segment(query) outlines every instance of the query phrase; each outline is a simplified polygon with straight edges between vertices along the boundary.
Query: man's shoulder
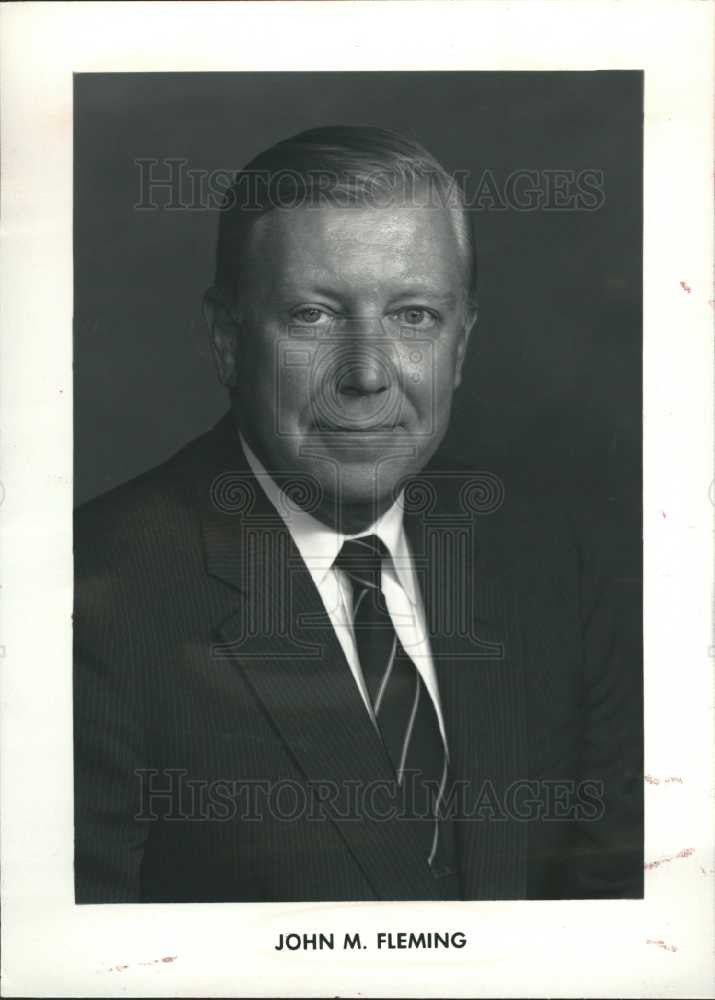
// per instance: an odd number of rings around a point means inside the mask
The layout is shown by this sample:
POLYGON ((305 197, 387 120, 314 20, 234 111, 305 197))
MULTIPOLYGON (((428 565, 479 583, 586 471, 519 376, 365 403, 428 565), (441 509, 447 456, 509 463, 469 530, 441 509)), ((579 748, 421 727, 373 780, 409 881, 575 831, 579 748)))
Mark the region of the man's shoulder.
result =
POLYGON ((484 567, 494 564, 496 573, 510 567, 520 574, 531 565, 538 571, 585 576, 637 576, 640 527, 637 516, 638 506, 628 497, 610 497, 605 492, 581 483, 540 481, 523 474, 516 463, 508 457, 500 461, 431 463, 415 481, 411 501, 419 519, 449 533, 468 523, 478 545, 484 567))
POLYGON ((544 490, 543 484, 525 481, 523 477, 511 471, 508 465, 456 462, 431 463, 406 489, 406 499, 409 507, 427 522, 431 520, 437 525, 449 529, 469 522, 483 539, 490 538, 501 545, 523 550, 535 544, 542 544, 552 548, 573 543, 577 519, 574 515, 574 501, 552 490, 544 490))
POLYGON ((225 417, 216 426, 192 440, 164 462, 134 478, 79 506, 74 516, 75 559, 80 563, 90 565, 98 560, 106 563, 108 559, 120 560, 133 552, 171 550, 181 540, 186 540, 201 508, 210 504, 211 482, 225 461, 227 430, 225 417))

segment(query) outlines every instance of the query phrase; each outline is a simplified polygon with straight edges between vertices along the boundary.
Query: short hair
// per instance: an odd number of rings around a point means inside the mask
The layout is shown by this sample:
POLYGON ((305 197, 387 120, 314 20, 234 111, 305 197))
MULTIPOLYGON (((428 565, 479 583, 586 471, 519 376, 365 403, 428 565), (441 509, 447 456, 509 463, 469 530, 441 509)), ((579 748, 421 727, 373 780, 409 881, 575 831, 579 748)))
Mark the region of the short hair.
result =
POLYGON ((310 129, 278 143, 260 153, 236 174, 225 195, 221 210, 216 256, 215 285, 226 294, 231 295, 236 286, 242 256, 251 228, 261 216, 274 209, 288 209, 308 205, 384 205, 390 201, 403 203, 413 198, 415 203, 450 209, 465 266, 466 314, 476 313, 477 273, 475 240, 463 193, 455 178, 418 142, 394 131, 378 127, 337 125, 310 129))

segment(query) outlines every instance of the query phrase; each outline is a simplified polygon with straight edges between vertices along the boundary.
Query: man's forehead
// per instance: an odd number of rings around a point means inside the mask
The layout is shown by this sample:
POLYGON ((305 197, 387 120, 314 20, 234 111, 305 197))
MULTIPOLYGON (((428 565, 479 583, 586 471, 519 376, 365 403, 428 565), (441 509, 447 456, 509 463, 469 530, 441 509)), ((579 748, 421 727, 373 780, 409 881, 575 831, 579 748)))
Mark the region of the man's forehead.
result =
POLYGON ((446 209, 400 203, 389 207, 358 206, 340 207, 328 206, 273 210, 256 222, 250 248, 251 264, 270 263, 272 270, 280 269, 288 280, 291 276, 311 277, 316 280, 346 274, 355 269, 360 273, 397 277, 401 275, 410 276, 414 282, 434 283, 437 278, 440 284, 459 280, 459 250, 453 220, 446 209))
POLYGON ((403 240, 423 241, 438 235, 453 236, 453 223, 450 211, 445 207, 416 204, 409 201, 399 201, 384 206, 358 204, 346 206, 320 205, 308 205, 291 208, 276 208, 263 215, 255 224, 254 229, 258 234, 279 239, 299 234, 303 237, 327 240, 344 240, 372 235, 372 241, 377 246, 391 237, 403 240))

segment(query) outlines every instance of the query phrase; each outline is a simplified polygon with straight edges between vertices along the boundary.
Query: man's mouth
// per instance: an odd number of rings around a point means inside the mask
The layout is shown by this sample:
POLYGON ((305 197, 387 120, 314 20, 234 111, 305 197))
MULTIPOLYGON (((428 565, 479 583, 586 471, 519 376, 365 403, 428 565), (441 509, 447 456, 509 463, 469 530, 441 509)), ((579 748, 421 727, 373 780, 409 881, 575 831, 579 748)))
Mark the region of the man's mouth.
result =
POLYGON ((353 425, 331 424, 316 424, 315 429, 321 433, 350 434, 367 434, 390 433, 395 431, 400 426, 396 424, 381 424, 367 425, 363 424, 353 425))

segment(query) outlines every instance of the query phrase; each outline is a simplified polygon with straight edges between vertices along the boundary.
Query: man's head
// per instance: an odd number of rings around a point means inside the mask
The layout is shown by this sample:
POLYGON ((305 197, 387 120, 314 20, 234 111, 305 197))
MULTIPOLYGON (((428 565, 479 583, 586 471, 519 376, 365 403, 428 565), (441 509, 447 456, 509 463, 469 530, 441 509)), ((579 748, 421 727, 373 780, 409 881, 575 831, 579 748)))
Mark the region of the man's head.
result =
POLYGON ((421 146, 394 133, 369 127, 334 127, 307 131, 262 153, 237 175, 221 216, 215 282, 204 303, 220 378, 228 388, 241 432, 269 471, 297 479, 306 476, 321 499, 315 515, 351 531, 368 524, 392 503, 404 478, 422 469, 446 433, 454 389, 459 385, 468 336, 476 315, 474 251, 470 227, 456 183, 421 146))

